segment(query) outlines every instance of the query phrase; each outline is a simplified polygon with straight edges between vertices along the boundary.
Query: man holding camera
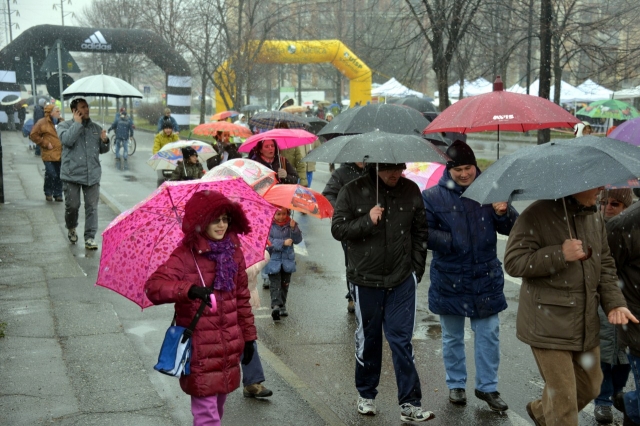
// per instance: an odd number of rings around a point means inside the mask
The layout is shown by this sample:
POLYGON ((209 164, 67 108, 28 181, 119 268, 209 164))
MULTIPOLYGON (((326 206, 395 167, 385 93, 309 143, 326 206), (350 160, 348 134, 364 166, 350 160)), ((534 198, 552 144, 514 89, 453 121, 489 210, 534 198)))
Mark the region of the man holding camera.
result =
POLYGON ((99 184, 101 176, 101 167, 98 155, 109 151, 109 140, 104 129, 89 119, 89 107, 85 99, 77 98, 71 102, 70 107, 73 114, 73 119, 60 123, 57 128, 57 132, 62 145, 62 153, 61 176, 65 198, 65 220, 68 231, 68 239, 74 245, 78 239, 76 232, 80 205, 80 191, 83 193, 85 205, 85 227, 84 232, 85 248, 89 250, 97 250, 98 246, 95 241, 98 224, 98 216, 97 207, 99 199, 99 184))

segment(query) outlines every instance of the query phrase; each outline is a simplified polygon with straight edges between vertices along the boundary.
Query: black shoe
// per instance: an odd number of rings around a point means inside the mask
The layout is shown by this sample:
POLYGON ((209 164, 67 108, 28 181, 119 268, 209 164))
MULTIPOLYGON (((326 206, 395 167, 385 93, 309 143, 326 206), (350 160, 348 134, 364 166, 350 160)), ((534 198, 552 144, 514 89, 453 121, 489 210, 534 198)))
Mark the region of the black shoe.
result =
POLYGON ((529 402, 526 406, 526 410, 529 416, 533 421, 535 425, 536 426, 541 426, 541 425, 537 420, 533 413, 532 409, 531 408, 531 402, 529 402))
POLYGON ((467 401, 466 397, 466 393, 465 389, 459 388, 449 389, 449 401, 454 404, 459 405, 466 405, 467 401))
POLYGON ((613 406, 619 411, 626 414, 626 412, 624 402, 624 392, 619 392, 613 396, 613 406))
POLYGON ((613 415, 611 406, 596 405, 594 412, 594 416, 596 421, 600 424, 611 424, 613 421, 613 415))
POLYGON ((475 396, 480 399, 485 401, 489 406, 491 410, 500 412, 508 410, 508 406, 500 397, 500 395, 498 391, 492 392, 482 392, 476 389, 475 392, 475 396))
POLYGON ((263 289, 268 289, 270 288, 270 284, 269 281, 264 281, 262 285, 263 289))
POLYGON ((277 307, 276 305, 276 307, 272 309, 271 315, 273 320, 276 321, 280 321, 280 307, 277 307))

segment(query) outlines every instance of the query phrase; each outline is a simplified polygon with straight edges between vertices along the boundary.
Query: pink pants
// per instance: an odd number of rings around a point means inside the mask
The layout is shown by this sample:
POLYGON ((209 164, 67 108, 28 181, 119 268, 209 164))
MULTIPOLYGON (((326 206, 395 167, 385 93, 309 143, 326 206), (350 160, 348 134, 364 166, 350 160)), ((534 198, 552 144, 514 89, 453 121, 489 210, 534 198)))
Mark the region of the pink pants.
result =
POLYGON ((191 409, 194 419, 193 426, 220 426, 223 413, 223 407, 226 400, 227 394, 218 394, 205 397, 199 397, 191 396, 191 409))

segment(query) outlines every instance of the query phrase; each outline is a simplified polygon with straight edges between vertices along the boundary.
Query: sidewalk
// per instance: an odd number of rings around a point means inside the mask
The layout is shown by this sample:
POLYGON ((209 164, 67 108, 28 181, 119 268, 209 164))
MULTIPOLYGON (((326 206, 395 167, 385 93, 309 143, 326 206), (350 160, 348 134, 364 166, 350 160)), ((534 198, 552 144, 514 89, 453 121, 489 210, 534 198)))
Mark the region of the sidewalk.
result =
MULTIPOLYGON (((189 398, 181 392, 176 379, 160 375, 152 367, 172 312, 172 306, 152 308, 142 313, 135 305, 116 294, 94 286, 101 252, 85 252, 81 230, 78 245, 69 245, 64 224, 64 203, 46 202, 42 191, 44 169, 41 159, 27 149, 27 141, 19 132, 2 132, 5 204, 0 205, 0 323, 6 324, 4 338, 0 338, 0 374, 3 378, 0 390, 0 425, 34 425, 54 422, 64 425, 114 425, 157 426, 190 424, 189 398)), ((269 425, 292 424, 344 424, 290 369, 261 344, 259 350, 270 386, 277 391, 272 398, 264 401, 243 398, 240 389, 231 394, 225 407, 224 425, 242 425, 252 422, 269 425)), ((116 216, 105 203, 99 203, 99 232, 116 216)))

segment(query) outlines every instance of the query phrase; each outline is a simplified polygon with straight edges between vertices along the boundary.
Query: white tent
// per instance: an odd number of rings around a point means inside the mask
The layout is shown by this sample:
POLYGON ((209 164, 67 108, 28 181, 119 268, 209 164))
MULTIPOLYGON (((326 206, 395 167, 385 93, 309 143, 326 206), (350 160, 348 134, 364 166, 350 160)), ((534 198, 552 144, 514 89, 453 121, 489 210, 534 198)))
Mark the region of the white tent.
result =
POLYGON ((516 93, 522 94, 526 94, 526 88, 523 87, 516 83, 512 86, 506 89, 506 91, 516 93))
MULTIPOLYGON (((463 96, 466 97, 487 93, 493 91, 493 84, 485 79, 481 77, 471 82, 465 80, 464 83, 463 96)), ((457 82, 448 88, 448 92, 449 98, 458 99, 460 94, 460 84, 461 83, 457 82)), ((436 92, 434 96, 438 96, 438 92, 436 92)))
POLYGON ((613 98, 616 99, 631 99, 640 97, 640 86, 638 86, 634 88, 624 89, 613 93, 613 98))
POLYGON ((576 88, 580 90, 585 93, 586 97, 580 100, 591 102, 599 100, 602 100, 611 98, 612 91, 596 83, 590 79, 588 79, 576 88))
MULTIPOLYGON (((578 101, 583 100, 587 95, 579 89, 563 81, 562 80, 560 91, 560 103, 570 103, 578 101)), ((538 96, 539 91, 539 80, 535 80, 531 85, 529 94, 538 96)), ((551 86, 550 93, 550 100, 554 101, 555 86, 551 86)))
POLYGON ((410 89, 403 85, 394 78, 391 79, 378 87, 372 88, 371 93, 372 96, 398 97, 415 96, 422 98, 424 95, 420 92, 410 89))

